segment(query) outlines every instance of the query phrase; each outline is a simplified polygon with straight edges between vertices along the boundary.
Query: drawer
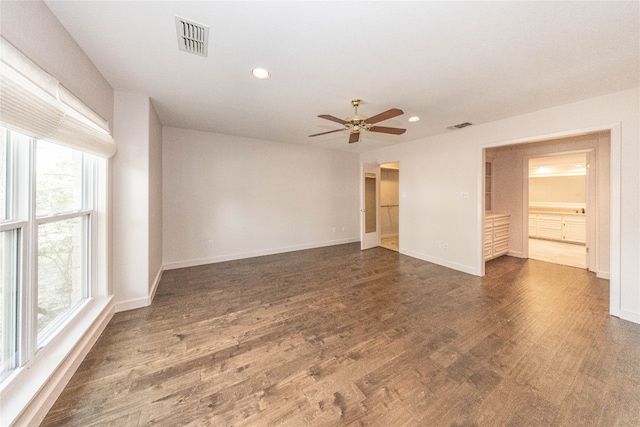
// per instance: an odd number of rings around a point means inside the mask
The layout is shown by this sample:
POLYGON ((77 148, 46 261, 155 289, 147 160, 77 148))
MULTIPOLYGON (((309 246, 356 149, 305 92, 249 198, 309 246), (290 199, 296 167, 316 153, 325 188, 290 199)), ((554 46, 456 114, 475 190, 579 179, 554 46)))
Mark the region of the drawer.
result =
POLYGON ((502 240, 506 239, 507 241, 509 238, 509 229, 508 225, 504 226, 496 227, 494 229, 494 241, 502 240))
POLYGON ((553 215, 538 215, 537 225, 539 229, 543 228, 548 229, 560 230, 562 227, 562 217, 553 215))
POLYGON ((508 216, 503 217, 495 218, 493 221, 493 227, 496 228, 503 226, 507 226, 508 227, 510 220, 508 216))
POLYGON ((502 242, 498 242, 494 243, 493 248, 494 256, 505 254, 507 253, 509 248, 509 243, 507 239, 506 241, 502 242))

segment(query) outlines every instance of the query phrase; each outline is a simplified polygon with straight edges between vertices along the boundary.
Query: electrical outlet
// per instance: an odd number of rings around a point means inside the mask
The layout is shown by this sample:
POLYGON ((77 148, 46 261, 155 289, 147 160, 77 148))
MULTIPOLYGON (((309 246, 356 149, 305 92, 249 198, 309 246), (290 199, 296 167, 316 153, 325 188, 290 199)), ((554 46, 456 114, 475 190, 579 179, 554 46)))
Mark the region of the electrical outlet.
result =
POLYGON ((443 242, 442 246, 444 250, 448 249, 448 242, 443 242))
POLYGON ((337 228, 335 227, 333 227, 332 232, 335 234, 337 230, 337 228))

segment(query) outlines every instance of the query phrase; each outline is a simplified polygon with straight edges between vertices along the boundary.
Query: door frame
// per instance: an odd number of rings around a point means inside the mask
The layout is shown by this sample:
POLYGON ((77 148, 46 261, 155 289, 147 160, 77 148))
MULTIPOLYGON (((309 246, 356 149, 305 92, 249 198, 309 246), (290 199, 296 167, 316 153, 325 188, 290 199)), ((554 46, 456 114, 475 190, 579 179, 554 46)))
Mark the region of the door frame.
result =
POLYGON ((360 169, 360 230, 361 250, 369 249, 380 246, 380 211, 379 207, 380 195, 380 164, 366 163, 362 162, 360 169), (367 233, 366 228, 366 174, 374 174, 376 181, 375 195, 376 217, 376 231, 367 233))
MULTIPOLYGON (((629 321, 640 322, 640 317, 636 314, 623 309, 621 302, 621 185, 622 178, 621 171, 622 156, 621 151, 622 141, 621 122, 610 124, 569 130, 520 138, 507 139, 479 145, 477 151, 478 164, 476 173, 478 186, 478 194, 484 194, 484 154, 486 149, 511 145, 528 143, 579 135, 585 133, 592 133, 606 131, 610 132, 609 174, 610 182, 609 207, 610 235, 609 250, 609 314, 629 321)), ((484 197, 478 199, 477 210, 477 219, 479 225, 476 230, 477 252, 477 270, 480 276, 485 276, 484 247, 483 243, 484 225, 484 197)))
POLYGON ((598 250, 599 242, 597 238, 598 211, 597 206, 597 183, 595 179, 597 164, 597 160, 594 147, 575 150, 551 152, 543 154, 534 154, 523 157, 523 211, 522 215, 523 221, 523 231, 522 241, 527 243, 523 245, 523 249, 522 254, 524 258, 529 258, 529 218, 528 214, 529 208, 529 161, 534 158, 541 158, 558 156, 568 154, 585 154, 587 163, 586 174, 585 194, 586 218, 586 241, 585 245, 588 250, 585 254, 586 268, 589 271, 595 272, 599 271, 599 252, 598 250))

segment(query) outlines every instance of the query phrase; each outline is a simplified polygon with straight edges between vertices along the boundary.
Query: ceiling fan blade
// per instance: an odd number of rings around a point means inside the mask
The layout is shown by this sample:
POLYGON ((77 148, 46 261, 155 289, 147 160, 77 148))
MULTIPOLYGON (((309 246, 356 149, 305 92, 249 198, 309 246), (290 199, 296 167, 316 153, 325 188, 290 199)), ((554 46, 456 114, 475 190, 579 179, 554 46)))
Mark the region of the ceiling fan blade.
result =
POLYGON ((364 121, 368 124, 372 124, 380 122, 403 114, 405 113, 401 110, 396 108, 393 108, 377 115, 370 117, 364 121))
POLYGON ((313 137, 321 135, 330 134, 330 133, 339 132, 347 130, 346 128, 344 129, 340 129, 324 132, 311 135, 309 135, 309 137, 313 137))
POLYGON ((349 143, 355 143, 359 141, 360 133, 361 132, 354 132, 356 133, 351 133, 349 139, 349 143))
POLYGON ((318 117, 328 120, 336 122, 345 125, 349 123, 346 121, 331 115, 319 115, 318 117))
POLYGON ((367 129, 370 130, 368 131, 383 133, 398 135, 400 135, 406 132, 406 129, 389 127, 379 126, 373 126, 367 129))

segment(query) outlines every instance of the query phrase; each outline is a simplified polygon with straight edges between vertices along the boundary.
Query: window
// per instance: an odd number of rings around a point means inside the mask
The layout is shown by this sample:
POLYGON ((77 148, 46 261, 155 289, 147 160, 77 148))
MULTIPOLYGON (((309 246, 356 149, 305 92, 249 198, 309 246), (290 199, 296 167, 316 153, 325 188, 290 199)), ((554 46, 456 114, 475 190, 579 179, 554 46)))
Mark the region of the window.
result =
POLYGON ((108 212, 109 158, 115 154, 116 146, 108 122, 5 39, 0 36, 0 85, 2 89, 0 104, 0 262, 0 393, 2 424, 37 424, 37 411, 24 410, 30 405, 36 408, 45 408, 62 380, 69 375, 112 315, 113 304, 109 289, 108 258, 108 212))
POLYGON ((69 318, 91 295, 91 268, 92 226, 95 186, 94 172, 96 160, 93 156, 71 148, 45 141, 27 137, 16 132, 0 128, 2 136, 2 207, 2 227, 0 237, 0 281, 2 294, 0 335, 2 344, 2 376, 6 375, 20 365, 20 361, 27 361, 61 329, 69 318))

